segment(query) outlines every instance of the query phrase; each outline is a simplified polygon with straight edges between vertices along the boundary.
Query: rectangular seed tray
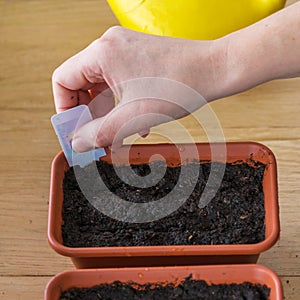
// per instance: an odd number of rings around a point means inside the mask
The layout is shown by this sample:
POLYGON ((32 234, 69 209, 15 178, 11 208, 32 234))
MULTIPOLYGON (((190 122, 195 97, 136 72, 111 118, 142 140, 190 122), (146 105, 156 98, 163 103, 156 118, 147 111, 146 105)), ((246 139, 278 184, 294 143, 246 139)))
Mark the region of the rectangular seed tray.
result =
MULTIPOLYGON (((153 266, 179 265, 210 264, 255 263, 261 253, 272 247, 279 238, 279 216, 276 160, 270 149, 258 143, 248 142, 226 143, 226 162, 245 162, 250 163, 251 159, 266 164, 263 180, 265 215, 265 240, 255 244, 209 245, 156 246, 107 247, 70 248, 63 245, 61 228, 62 224, 63 183, 64 175, 69 168, 63 153, 61 151, 54 159, 52 165, 48 226, 48 240, 50 245, 57 253, 71 258, 74 264, 78 268, 153 266)), ((152 155, 159 154, 165 158, 167 165, 178 165, 180 161, 179 153, 190 160, 210 161, 212 156, 211 145, 206 143, 200 143, 195 145, 198 151, 197 157, 192 150, 194 146, 189 144, 182 144, 178 146, 167 144, 141 145, 133 145, 129 152, 129 162, 137 164, 147 163, 152 155)), ((222 144, 214 144, 214 161, 222 160, 222 144)), ((126 155, 128 149, 126 145, 118 155, 120 164, 127 159, 126 155), (124 158, 121 157, 124 152, 124 158)), ((111 152, 107 149, 107 156, 100 159, 111 163, 111 152)))

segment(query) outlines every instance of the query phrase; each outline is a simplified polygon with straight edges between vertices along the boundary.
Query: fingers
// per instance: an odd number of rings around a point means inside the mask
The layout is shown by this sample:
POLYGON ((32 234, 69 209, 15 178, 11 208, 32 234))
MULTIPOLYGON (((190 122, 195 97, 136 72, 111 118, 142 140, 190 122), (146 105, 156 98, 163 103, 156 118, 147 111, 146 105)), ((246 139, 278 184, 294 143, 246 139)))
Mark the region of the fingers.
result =
POLYGON ((113 146, 119 144, 123 141, 124 138, 131 135, 144 129, 142 124, 134 124, 134 120, 136 116, 137 108, 131 103, 130 103, 116 107, 104 117, 96 119, 86 124, 77 130, 74 135, 72 141, 72 145, 73 149, 77 152, 83 152, 99 147, 113 146))
POLYGON ((105 87, 107 87, 106 83, 102 85, 91 91, 90 92, 93 99, 89 104, 89 108, 92 115, 94 119, 102 117, 109 113, 114 107, 115 105, 115 100, 113 92, 109 89, 105 89, 105 87))
POLYGON ((92 99, 93 99, 99 95, 99 94, 103 93, 103 95, 108 97, 113 95, 112 91, 109 88, 108 84, 105 82, 100 82, 102 83, 95 84, 89 91, 92 99))
POLYGON ((149 128, 159 124, 171 121, 173 118, 166 114, 162 114, 152 108, 157 107, 152 100, 147 100, 138 100, 119 105, 110 111, 108 114, 101 118, 96 119, 86 124, 77 130, 74 135, 72 141, 72 147, 77 152, 84 152, 99 147, 115 146, 122 143, 123 139, 135 133, 139 133, 143 136, 146 136, 149 132, 149 128))
POLYGON ((93 88, 93 93, 97 94, 99 89, 101 93, 100 84, 104 82, 98 61, 99 59, 99 53, 96 48, 96 43, 93 43, 82 51, 70 58, 54 71, 52 78, 53 92, 55 105, 57 112, 61 112, 65 110, 81 104, 88 104, 92 99, 91 95, 88 91, 93 88))
POLYGON ((142 138, 145 138, 149 135, 150 131, 149 129, 147 129, 140 131, 139 134, 142 138))
POLYGON ((56 112, 59 113, 70 108, 77 106, 80 100, 79 96, 78 91, 74 90, 71 90, 62 85, 56 78, 53 78, 52 81, 53 93, 56 112))

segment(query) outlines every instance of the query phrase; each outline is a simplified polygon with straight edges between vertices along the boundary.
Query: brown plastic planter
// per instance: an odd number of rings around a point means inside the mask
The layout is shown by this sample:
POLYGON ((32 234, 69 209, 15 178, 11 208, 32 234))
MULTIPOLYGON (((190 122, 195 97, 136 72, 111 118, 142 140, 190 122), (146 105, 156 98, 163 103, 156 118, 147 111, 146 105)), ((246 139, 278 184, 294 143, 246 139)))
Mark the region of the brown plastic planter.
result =
MULTIPOLYGON (((249 162, 250 157, 267 165, 264 175, 263 182, 265 201, 265 222, 266 236, 264 241, 255 244, 217 245, 149 246, 114 247, 74 248, 63 246, 61 234, 63 193, 62 186, 65 171, 69 168, 63 153, 59 153, 55 158, 52 165, 49 211, 48 232, 48 239, 51 246, 58 253, 71 258, 77 268, 83 268, 141 266, 191 265, 206 264, 255 263, 260 253, 266 251, 275 244, 279 236, 279 213, 277 193, 277 176, 275 156, 267 147, 257 143, 248 142, 248 143, 226 143, 227 153, 226 162, 249 162)), ((158 153, 164 156, 168 164, 177 164, 179 159, 178 149, 173 145, 163 144, 155 145, 133 145, 130 150, 130 163, 146 163, 151 156, 158 153)), ((200 157, 190 157, 192 159, 210 160, 211 156, 210 144, 196 144, 200 157)), ((189 156, 191 145, 183 144, 179 150, 189 156)), ((100 159, 110 162, 112 154, 108 151, 108 155, 100 159)))
POLYGON ((132 281, 140 284, 151 283, 178 283, 191 274, 193 279, 204 280, 210 284, 221 284, 242 283, 246 281, 255 284, 267 285, 271 289, 270 300, 283 300, 283 295, 282 286, 280 280, 276 274, 268 268, 258 265, 247 264, 249 265, 230 265, 208 266, 191 266, 169 267, 132 268, 98 269, 80 270, 66 271, 55 276, 48 284, 45 290, 45 300, 58 300, 62 292, 70 288, 76 287, 81 288, 88 288, 100 284, 108 284, 118 280, 125 283, 132 281))

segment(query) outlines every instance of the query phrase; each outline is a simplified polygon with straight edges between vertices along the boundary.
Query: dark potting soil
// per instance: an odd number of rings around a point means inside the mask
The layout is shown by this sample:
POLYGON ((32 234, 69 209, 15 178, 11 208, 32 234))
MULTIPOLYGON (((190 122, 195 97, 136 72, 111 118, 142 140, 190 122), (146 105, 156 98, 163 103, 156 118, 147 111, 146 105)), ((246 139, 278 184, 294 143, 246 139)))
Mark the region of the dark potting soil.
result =
MULTIPOLYGON (((66 172, 63 184, 64 198, 62 215, 64 223, 62 227, 63 244, 70 247, 127 246, 172 245, 244 244, 257 243, 265 239, 265 224, 264 197, 262 182, 265 166, 259 162, 227 164, 224 175, 220 185, 217 184, 218 170, 223 169, 225 165, 220 163, 192 163, 178 167, 167 167, 165 174, 155 185, 147 181, 152 168, 163 169, 166 165, 161 161, 153 162, 149 165, 118 166, 116 169, 118 174, 124 174, 128 180, 135 175, 139 175, 139 187, 134 187, 122 181, 116 173, 113 166, 100 160, 97 164, 97 168, 92 164, 84 168, 77 166, 71 168, 66 172), (188 174, 183 180, 176 194, 179 198, 189 194, 188 199, 175 211, 169 215, 158 220, 144 223, 133 223, 117 220, 102 213, 102 208, 106 205, 111 212, 127 214, 129 220, 136 211, 122 209, 117 205, 111 207, 113 198, 118 196, 127 201, 137 203, 154 202, 169 194, 174 188, 178 182, 180 174, 188 174), (199 201, 210 175, 210 193, 215 194, 212 200, 204 207, 199 207, 199 201), (91 203, 95 198, 102 206, 98 211, 91 203), (98 182, 99 173, 106 186, 98 182), (81 190, 84 189, 85 197, 81 190), (197 181, 195 187, 193 181, 197 181)), ((154 205, 149 213, 154 216, 164 211, 159 207, 154 205)))
POLYGON ((170 284, 165 285, 151 284, 140 285, 136 283, 122 283, 118 281, 111 284, 104 284, 92 287, 93 288, 73 288, 66 291, 61 295, 60 300, 69 300, 73 299, 80 300, 104 300, 139 299, 148 300, 153 299, 157 300, 164 299, 173 300, 177 299, 188 300, 254 300, 267 300, 270 294, 270 290, 267 286, 252 284, 247 282, 240 284, 216 284, 208 285, 204 280, 193 280, 188 277, 177 286, 170 284))

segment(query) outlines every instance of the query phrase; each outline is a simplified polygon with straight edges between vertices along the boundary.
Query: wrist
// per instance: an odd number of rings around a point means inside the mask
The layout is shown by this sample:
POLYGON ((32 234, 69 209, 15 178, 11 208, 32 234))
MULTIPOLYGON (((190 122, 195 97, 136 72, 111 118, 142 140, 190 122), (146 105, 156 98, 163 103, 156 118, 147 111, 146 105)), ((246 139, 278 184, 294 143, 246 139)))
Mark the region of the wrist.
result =
POLYGON ((273 73, 274 64, 272 56, 276 56, 276 50, 265 43, 265 37, 263 32, 255 32, 254 28, 248 27, 214 41, 216 46, 219 59, 219 61, 215 67, 217 71, 219 67, 222 71, 221 86, 220 90, 222 98, 228 96, 242 92, 267 81, 274 79, 275 77, 273 73), (270 49, 274 49, 272 53, 270 53, 270 49))
POLYGON ((224 38, 220 39, 208 41, 208 45, 207 62, 208 66, 206 75, 208 79, 207 85, 205 90, 207 92, 203 95, 208 102, 228 96, 234 93, 235 80, 234 76, 237 72, 236 67, 233 66, 233 62, 229 53, 229 39, 224 38))
POLYGON ((300 12, 300 2, 274 14, 252 25, 235 32, 217 40, 215 42, 226 53, 224 61, 226 66, 225 75, 227 86, 226 95, 235 94, 271 80, 294 77, 299 76, 300 65, 299 54, 300 40, 298 37, 300 22, 296 11, 300 12))

